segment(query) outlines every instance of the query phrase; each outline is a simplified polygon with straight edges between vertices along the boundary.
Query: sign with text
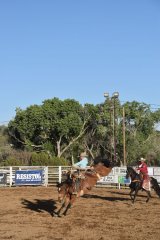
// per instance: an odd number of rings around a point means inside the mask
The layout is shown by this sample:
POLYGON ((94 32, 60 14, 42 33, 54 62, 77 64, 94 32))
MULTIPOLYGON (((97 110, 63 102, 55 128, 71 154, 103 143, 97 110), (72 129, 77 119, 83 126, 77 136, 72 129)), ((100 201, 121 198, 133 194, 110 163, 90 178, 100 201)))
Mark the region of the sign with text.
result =
POLYGON ((97 182, 100 183, 105 183, 103 184, 108 183, 114 183, 115 181, 115 176, 108 175, 108 176, 103 177, 97 182))
POLYGON ((42 183, 43 170, 17 170, 15 173, 15 184, 18 185, 41 185, 42 183))
POLYGON ((130 184, 130 178, 127 179, 125 176, 118 176, 118 183, 123 184, 130 184))
POLYGON ((153 168, 152 167, 148 167, 148 174, 152 176, 153 174, 153 168))
MULTIPOLYGON (((158 167, 154 167, 153 170, 154 175, 160 175, 160 168, 158 167)), ((152 173, 152 175, 153 175, 153 174, 152 173)))

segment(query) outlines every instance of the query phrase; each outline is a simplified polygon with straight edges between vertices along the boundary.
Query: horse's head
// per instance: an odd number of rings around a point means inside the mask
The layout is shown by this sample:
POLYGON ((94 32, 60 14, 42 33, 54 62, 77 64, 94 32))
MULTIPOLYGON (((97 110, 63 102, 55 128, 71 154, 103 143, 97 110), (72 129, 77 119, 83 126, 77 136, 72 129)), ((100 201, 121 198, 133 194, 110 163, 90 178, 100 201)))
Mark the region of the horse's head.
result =
POLYGON ((127 180, 130 176, 130 167, 127 166, 126 174, 126 178, 127 180))
POLYGON ((131 179, 135 177, 137 173, 136 172, 132 167, 128 166, 127 165, 126 176, 127 180, 130 176, 131 179))
POLYGON ((57 183, 58 193, 58 201, 61 202, 62 202, 65 196, 67 189, 67 185, 64 183, 57 183))

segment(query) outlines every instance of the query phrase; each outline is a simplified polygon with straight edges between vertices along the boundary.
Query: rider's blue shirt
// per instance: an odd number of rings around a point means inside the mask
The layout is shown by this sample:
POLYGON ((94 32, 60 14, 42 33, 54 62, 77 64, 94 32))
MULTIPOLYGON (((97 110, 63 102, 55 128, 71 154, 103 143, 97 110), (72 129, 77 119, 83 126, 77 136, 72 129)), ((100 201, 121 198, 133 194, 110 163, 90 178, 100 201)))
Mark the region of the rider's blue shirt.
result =
POLYGON ((87 158, 83 158, 82 160, 74 164, 74 166, 79 166, 77 167, 83 168, 87 167, 88 163, 88 159, 87 158))

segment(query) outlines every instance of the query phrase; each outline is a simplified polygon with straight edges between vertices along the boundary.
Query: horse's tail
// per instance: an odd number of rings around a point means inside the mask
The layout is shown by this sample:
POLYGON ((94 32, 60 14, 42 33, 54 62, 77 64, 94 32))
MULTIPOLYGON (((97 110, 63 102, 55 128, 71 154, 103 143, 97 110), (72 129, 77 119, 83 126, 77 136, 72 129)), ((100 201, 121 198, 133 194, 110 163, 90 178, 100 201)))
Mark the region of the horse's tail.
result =
POLYGON ((151 178, 151 183, 153 188, 158 196, 160 197, 160 188, 158 183, 156 179, 152 177, 151 178))

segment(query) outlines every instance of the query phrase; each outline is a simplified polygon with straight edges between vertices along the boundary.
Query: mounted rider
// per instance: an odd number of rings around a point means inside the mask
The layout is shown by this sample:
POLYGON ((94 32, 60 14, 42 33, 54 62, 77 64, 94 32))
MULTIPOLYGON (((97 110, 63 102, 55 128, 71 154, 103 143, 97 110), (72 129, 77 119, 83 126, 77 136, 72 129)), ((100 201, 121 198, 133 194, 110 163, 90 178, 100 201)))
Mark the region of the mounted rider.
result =
POLYGON ((74 169, 82 169, 82 170, 86 168, 88 164, 88 158, 86 157, 88 157, 86 153, 87 152, 82 152, 79 157, 80 157, 80 161, 76 163, 72 166, 74 169))
POLYGON ((86 152, 82 152, 79 157, 80 157, 80 161, 74 164, 72 167, 73 170, 77 170, 72 174, 72 177, 74 185, 74 194, 77 194, 77 190, 78 190, 80 186, 79 187, 80 183, 80 179, 84 178, 83 177, 83 172, 84 172, 91 167, 88 166, 88 154, 87 156, 86 152))
POLYGON ((146 159, 142 157, 141 157, 139 161, 137 170, 138 170, 142 180, 142 187, 147 190, 150 190, 150 182, 148 172, 148 167, 146 163, 146 159))

